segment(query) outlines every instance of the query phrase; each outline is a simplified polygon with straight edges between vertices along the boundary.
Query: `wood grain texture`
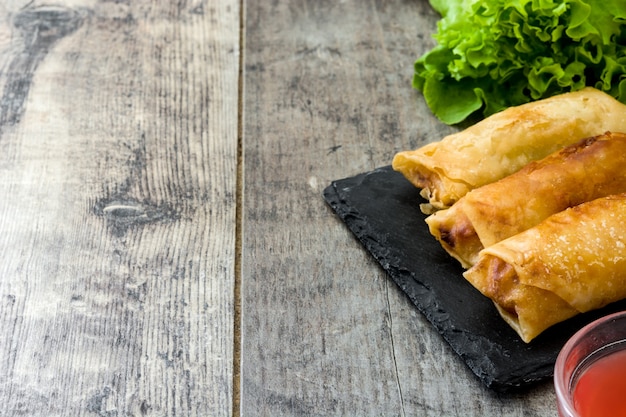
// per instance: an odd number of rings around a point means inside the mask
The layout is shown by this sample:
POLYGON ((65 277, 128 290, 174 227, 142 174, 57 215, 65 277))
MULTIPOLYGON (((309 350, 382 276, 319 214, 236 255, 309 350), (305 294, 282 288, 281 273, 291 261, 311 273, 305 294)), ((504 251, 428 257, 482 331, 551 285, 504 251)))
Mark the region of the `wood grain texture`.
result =
POLYGON ((389 164, 395 152, 416 147, 453 131, 434 119, 410 84, 414 59, 431 46, 437 17, 425 0, 357 1, 280 0, 272 2, 247 2, 245 11, 244 166, 245 189, 243 218, 241 416, 365 415, 397 416, 556 416, 552 386, 547 383, 527 392, 499 396, 485 389, 342 225, 325 204, 320 193, 332 181, 389 164))
POLYGON ((233 409, 233 288, 234 284, 239 40, 240 5, 237 0, 133 1, 61 0, 53 2, 8 0, 0 6, 0 388, 1 415, 66 416, 229 416, 233 409))

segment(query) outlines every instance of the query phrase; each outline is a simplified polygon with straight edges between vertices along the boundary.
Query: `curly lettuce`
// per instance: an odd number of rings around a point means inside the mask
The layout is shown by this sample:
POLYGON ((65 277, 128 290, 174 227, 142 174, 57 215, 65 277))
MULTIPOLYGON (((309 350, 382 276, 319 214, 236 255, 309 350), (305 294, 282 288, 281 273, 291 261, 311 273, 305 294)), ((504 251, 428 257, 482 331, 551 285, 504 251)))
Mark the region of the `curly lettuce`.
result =
POLYGON ((434 9, 441 14, 434 37, 437 45, 416 60, 413 86, 422 92, 426 102, 435 115, 445 124, 457 124, 471 117, 485 117, 509 107, 590 86, 601 90, 626 103, 626 0, 429 0, 434 9))

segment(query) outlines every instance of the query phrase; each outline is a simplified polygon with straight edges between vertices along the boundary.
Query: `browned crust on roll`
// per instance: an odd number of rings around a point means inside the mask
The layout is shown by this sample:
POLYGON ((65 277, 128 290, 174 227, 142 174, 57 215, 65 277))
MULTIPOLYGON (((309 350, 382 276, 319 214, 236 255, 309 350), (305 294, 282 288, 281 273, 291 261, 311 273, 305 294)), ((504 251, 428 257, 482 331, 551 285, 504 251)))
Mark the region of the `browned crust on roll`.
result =
POLYGON ((599 198, 564 210, 549 217, 536 226, 482 250, 478 262, 463 275, 475 288, 492 300, 505 320, 515 329, 523 340, 528 342, 553 325, 580 313, 600 308, 610 303, 626 298, 626 192, 599 198))
POLYGON ((433 142, 411 151, 398 152, 393 158, 392 167, 401 173, 417 187, 426 190, 423 194, 434 209, 443 209, 451 206, 471 190, 498 180, 517 171, 532 161, 540 159, 553 152, 586 137, 594 136, 606 131, 626 131, 626 106, 602 91, 589 87, 579 91, 562 94, 504 110, 489 117, 461 131, 448 135, 438 142, 433 142))
POLYGON ((520 282, 518 275, 513 266, 497 257, 489 256, 484 258, 470 270, 464 274, 465 278, 484 295, 492 300, 501 317, 515 330, 524 342, 529 343, 546 329, 580 313, 564 300, 553 293, 537 287, 526 285, 520 282))
POLYGON ((445 250, 467 269, 476 262, 480 250, 532 227, 551 215, 573 206, 601 197, 626 191, 626 134, 608 132, 602 135, 584 139, 538 161, 532 162, 519 171, 498 181, 473 190, 448 209, 437 211, 426 219, 431 234, 439 240, 445 250))

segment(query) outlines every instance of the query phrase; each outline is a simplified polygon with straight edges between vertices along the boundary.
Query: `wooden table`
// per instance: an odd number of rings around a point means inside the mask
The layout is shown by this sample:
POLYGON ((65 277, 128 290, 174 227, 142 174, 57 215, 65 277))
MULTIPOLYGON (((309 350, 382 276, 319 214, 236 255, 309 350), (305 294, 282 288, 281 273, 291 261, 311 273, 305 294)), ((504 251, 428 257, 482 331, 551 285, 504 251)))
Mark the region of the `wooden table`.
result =
POLYGON ((436 140, 455 129, 439 124, 410 85, 413 60, 432 46, 437 16, 425 0, 356 1, 122 0, 4 0, 0 10, 0 416, 556 416, 550 382, 520 393, 502 395, 486 390, 341 223, 322 199, 322 190, 332 181, 389 164, 394 153, 436 140))

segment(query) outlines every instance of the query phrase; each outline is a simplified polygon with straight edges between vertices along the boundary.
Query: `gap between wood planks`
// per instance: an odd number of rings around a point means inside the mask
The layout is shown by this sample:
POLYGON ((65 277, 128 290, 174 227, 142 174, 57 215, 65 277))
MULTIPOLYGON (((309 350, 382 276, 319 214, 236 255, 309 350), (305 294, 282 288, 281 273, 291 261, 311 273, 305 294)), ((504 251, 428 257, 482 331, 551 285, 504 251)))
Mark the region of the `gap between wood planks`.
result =
POLYGON ((240 417, 241 404, 241 307, 242 261, 243 231, 243 200, 244 172, 243 161, 244 99, 244 81, 245 23, 245 0, 240 0, 239 7, 239 14, 240 18, 239 25, 238 100, 237 137, 236 205, 235 245, 234 284, 233 354, 232 409, 233 417, 240 417))

